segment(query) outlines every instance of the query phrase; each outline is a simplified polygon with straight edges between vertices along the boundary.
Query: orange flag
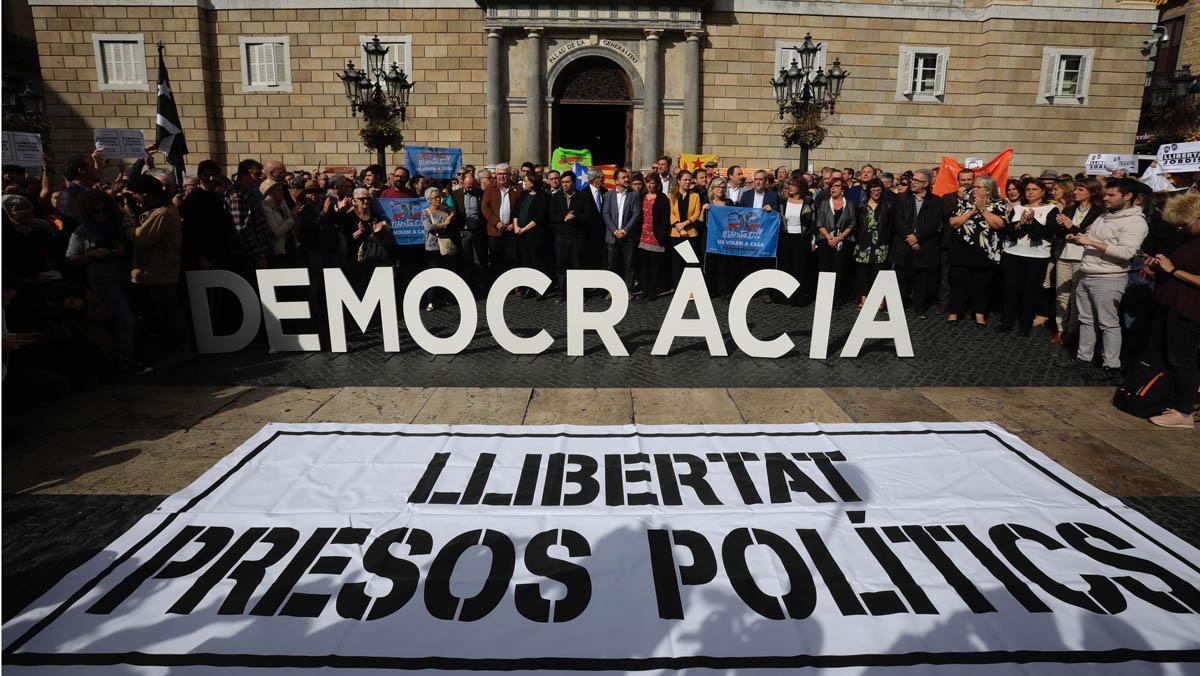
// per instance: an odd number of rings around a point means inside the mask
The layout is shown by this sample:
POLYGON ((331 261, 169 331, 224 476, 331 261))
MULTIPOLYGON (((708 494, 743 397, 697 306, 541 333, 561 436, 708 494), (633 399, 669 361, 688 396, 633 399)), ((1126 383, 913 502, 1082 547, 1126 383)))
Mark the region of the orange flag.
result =
MULTIPOLYGON (((944 156, 934 185, 931 189, 935 195, 943 195, 957 192, 957 174, 963 169, 962 165, 950 157, 944 156)), ((988 175, 996 181, 1002 197, 1004 193, 1004 187, 1008 178, 1013 151, 1010 147, 1004 151, 980 168, 974 170, 977 175, 988 175)))
POLYGON ((694 171, 699 168, 703 168, 706 163, 711 162, 715 162, 719 163, 720 159, 717 155, 709 154, 691 154, 685 153, 680 155, 678 164, 683 170, 694 171))

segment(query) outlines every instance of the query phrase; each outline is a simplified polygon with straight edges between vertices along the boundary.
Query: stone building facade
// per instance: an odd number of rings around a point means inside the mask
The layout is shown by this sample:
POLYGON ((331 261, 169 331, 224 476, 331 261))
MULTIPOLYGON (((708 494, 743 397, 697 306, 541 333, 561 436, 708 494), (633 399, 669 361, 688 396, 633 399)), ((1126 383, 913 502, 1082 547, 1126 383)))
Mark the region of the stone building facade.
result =
POLYGON ((836 57, 849 74, 825 143, 810 154, 812 164, 860 165, 868 161, 895 169, 936 164, 942 155, 990 157, 1011 146, 1017 171, 1078 167, 1089 152, 1128 152, 1133 144, 1147 63, 1140 50, 1157 18, 1154 4, 1121 0, 903 0, 831 3, 808 0, 662 0, 656 3, 532 3, 502 0, 278 0, 266 8, 250 0, 127 0, 117 5, 96 0, 31 0, 54 154, 90 152, 94 128, 143 128, 151 138, 155 111, 155 43, 162 41, 190 150, 189 166, 209 156, 229 166, 244 157, 281 158, 291 167, 368 164, 374 156, 358 143, 359 120, 352 117, 336 74, 349 60, 362 66, 362 41, 378 34, 415 84, 404 130, 407 144, 459 147, 468 163, 546 161, 553 147, 589 147, 599 163, 612 160, 642 168, 659 155, 702 151, 745 166, 796 165, 799 151, 782 147, 779 113, 768 81, 808 31, 824 48, 817 61, 830 65, 836 57))

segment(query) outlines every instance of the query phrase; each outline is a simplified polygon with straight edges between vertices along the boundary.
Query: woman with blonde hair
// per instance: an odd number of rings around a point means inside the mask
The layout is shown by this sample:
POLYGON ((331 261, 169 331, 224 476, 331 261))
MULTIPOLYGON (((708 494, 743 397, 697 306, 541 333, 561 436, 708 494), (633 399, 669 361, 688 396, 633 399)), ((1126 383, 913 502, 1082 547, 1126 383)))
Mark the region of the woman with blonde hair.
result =
POLYGON ((1200 370, 1197 366, 1197 352, 1200 347, 1200 194, 1190 191, 1186 194, 1168 199, 1163 214, 1164 220, 1180 227, 1185 238, 1168 253, 1144 258, 1148 269, 1154 273, 1156 299, 1159 305, 1152 329, 1152 351, 1161 355, 1165 371, 1172 376, 1171 398, 1167 409, 1162 414, 1149 418, 1150 423, 1163 427, 1193 430, 1197 391, 1200 386, 1200 370))
POLYGON ((266 222, 270 230, 272 251, 269 261, 272 267, 287 267, 289 254, 295 251, 295 239, 293 233, 295 218, 299 213, 301 207, 288 208, 285 199, 284 183, 267 178, 260 186, 260 191, 263 196, 263 210, 266 222))

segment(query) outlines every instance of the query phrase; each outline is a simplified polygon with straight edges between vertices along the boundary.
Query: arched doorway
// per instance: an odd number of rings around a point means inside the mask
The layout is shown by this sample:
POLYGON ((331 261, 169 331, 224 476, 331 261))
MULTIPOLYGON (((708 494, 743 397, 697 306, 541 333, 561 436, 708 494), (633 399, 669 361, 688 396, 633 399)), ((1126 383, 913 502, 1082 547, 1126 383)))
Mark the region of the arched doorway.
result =
POLYGON ((614 164, 620 166, 630 162, 632 150, 632 89, 629 75, 618 64, 602 56, 587 56, 568 63, 554 80, 552 95, 552 147, 559 147, 590 150, 595 164, 614 164))

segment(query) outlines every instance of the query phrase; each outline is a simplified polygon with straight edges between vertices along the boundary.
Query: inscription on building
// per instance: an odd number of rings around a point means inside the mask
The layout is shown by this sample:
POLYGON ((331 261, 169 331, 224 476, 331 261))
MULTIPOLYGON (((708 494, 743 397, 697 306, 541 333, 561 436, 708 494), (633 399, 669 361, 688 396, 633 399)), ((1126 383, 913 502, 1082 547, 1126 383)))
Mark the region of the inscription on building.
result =
MULTIPOLYGON (((585 38, 565 42, 548 55, 548 66, 552 66, 569 53, 578 49, 590 45, 591 41, 585 38)), ((633 64, 639 64, 640 60, 637 54, 620 42, 605 38, 598 41, 598 45, 616 52, 633 64)))

